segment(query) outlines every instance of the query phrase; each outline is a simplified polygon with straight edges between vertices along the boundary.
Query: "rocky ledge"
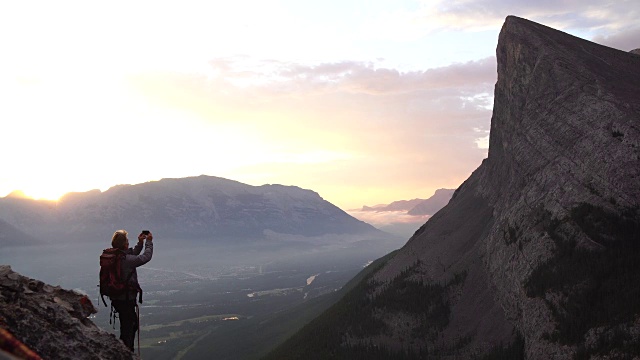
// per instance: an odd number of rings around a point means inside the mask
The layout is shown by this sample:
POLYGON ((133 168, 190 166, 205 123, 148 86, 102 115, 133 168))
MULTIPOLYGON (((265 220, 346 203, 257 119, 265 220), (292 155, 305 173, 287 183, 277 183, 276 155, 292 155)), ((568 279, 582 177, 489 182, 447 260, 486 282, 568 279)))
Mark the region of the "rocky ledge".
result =
POLYGON ((115 336, 97 327, 88 317, 98 311, 87 296, 23 276, 15 272, 7 265, 0 265, 0 327, 9 331, 19 340, 44 359, 132 359, 137 358, 115 336))

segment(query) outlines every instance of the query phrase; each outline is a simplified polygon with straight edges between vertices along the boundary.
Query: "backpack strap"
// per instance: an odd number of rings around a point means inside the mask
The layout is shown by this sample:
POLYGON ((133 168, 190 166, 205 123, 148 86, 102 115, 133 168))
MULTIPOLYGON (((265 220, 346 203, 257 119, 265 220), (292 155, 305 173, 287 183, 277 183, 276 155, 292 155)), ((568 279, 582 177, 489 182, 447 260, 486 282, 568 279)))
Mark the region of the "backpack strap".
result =
MULTIPOLYGON (((136 281, 134 289, 138 295, 138 302, 141 303, 143 302, 142 298, 143 292, 139 284, 136 281)), ((131 280, 133 273, 134 275, 134 270, 132 270, 125 281, 125 286, 126 284, 127 288, 131 288, 130 280, 131 280)), ((127 289, 126 294, 126 300, 129 300, 129 292, 127 289)))
MULTIPOLYGON (((136 282, 134 290, 136 290, 136 293, 138 293, 138 302, 140 303, 144 302, 142 300, 142 294, 143 292, 139 284, 136 282)), ((131 287, 130 281, 135 270, 134 268, 129 274, 124 282, 127 288, 131 287)), ((129 291, 126 291, 126 300, 129 300, 129 291)), ((123 256, 123 258, 126 257, 126 252, 123 256)))
POLYGON ((129 291, 128 291, 130 287, 130 281, 134 272, 134 270, 132 270, 124 282, 125 286, 125 298, 128 302, 129 298, 129 291))

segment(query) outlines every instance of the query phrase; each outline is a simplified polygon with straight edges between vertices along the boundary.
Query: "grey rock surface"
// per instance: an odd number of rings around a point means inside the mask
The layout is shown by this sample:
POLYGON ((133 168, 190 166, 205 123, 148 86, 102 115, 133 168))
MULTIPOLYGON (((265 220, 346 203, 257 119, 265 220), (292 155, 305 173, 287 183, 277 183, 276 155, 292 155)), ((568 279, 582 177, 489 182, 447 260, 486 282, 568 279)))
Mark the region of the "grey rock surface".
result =
MULTIPOLYGON (((450 325, 442 332, 445 340, 469 333, 474 338, 465 350, 478 351, 511 341, 515 329, 525 338, 527 357, 533 359, 571 359, 581 346, 589 350, 587 335, 575 344, 550 340, 558 325, 549 302, 560 303, 567 299, 564 293, 548 290, 546 298, 528 296, 526 286, 534 271, 545 266, 560 250, 543 218, 558 219, 563 238, 575 241, 575 247, 597 252, 606 246, 572 219, 572 212, 581 204, 589 204, 589 208, 619 215, 640 205, 640 57, 593 43, 520 18, 508 17, 501 31, 497 49, 498 70, 488 158, 456 192, 448 205, 421 228, 402 250, 375 278, 388 282, 409 265, 420 259, 426 278, 439 283, 461 271, 467 271, 475 281, 467 281, 460 298, 453 306, 450 325)), ((627 331, 626 341, 638 341, 637 333, 640 323, 618 324, 627 331)), ((616 356, 616 348, 601 356, 616 356)))
POLYGON ((88 317, 97 311, 87 296, 46 284, 38 280, 25 277, 13 271, 10 266, 0 264, 0 325, 8 330, 18 339, 44 359, 123 359, 133 359, 137 358, 123 343, 112 334, 97 327, 88 317))

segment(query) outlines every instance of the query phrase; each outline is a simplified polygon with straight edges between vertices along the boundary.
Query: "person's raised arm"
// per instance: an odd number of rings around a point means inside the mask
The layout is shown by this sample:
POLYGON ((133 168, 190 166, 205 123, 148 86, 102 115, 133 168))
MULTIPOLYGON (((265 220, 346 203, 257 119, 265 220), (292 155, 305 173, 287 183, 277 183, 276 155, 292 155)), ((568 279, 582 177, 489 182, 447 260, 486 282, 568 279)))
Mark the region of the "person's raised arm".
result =
POLYGON ((141 252, 143 248, 145 236, 141 233, 138 237, 138 242, 134 248, 132 254, 135 255, 139 255, 141 252))
MULTIPOLYGON (((138 267, 145 264, 151 260, 153 253, 153 235, 150 233, 146 235, 143 235, 146 240, 145 245, 145 249, 143 253, 139 255, 135 256, 132 262, 135 267, 138 267)), ((140 241, 135 247, 142 246, 140 241)))

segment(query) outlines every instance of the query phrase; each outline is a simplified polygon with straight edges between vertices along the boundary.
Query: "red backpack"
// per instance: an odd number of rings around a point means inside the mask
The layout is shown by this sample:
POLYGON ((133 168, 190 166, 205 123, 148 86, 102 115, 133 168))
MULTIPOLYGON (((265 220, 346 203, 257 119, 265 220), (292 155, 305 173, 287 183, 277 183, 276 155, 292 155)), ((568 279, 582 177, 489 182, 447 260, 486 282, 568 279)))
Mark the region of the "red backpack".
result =
POLYGON ((107 306, 103 296, 113 297, 128 294, 130 290, 134 289, 141 293, 141 290, 138 285, 129 283, 134 272, 132 271, 126 279, 123 279, 122 274, 122 269, 121 264, 126 255, 124 251, 114 248, 105 249, 100 257, 100 281, 99 285, 101 298, 105 306, 107 306))

